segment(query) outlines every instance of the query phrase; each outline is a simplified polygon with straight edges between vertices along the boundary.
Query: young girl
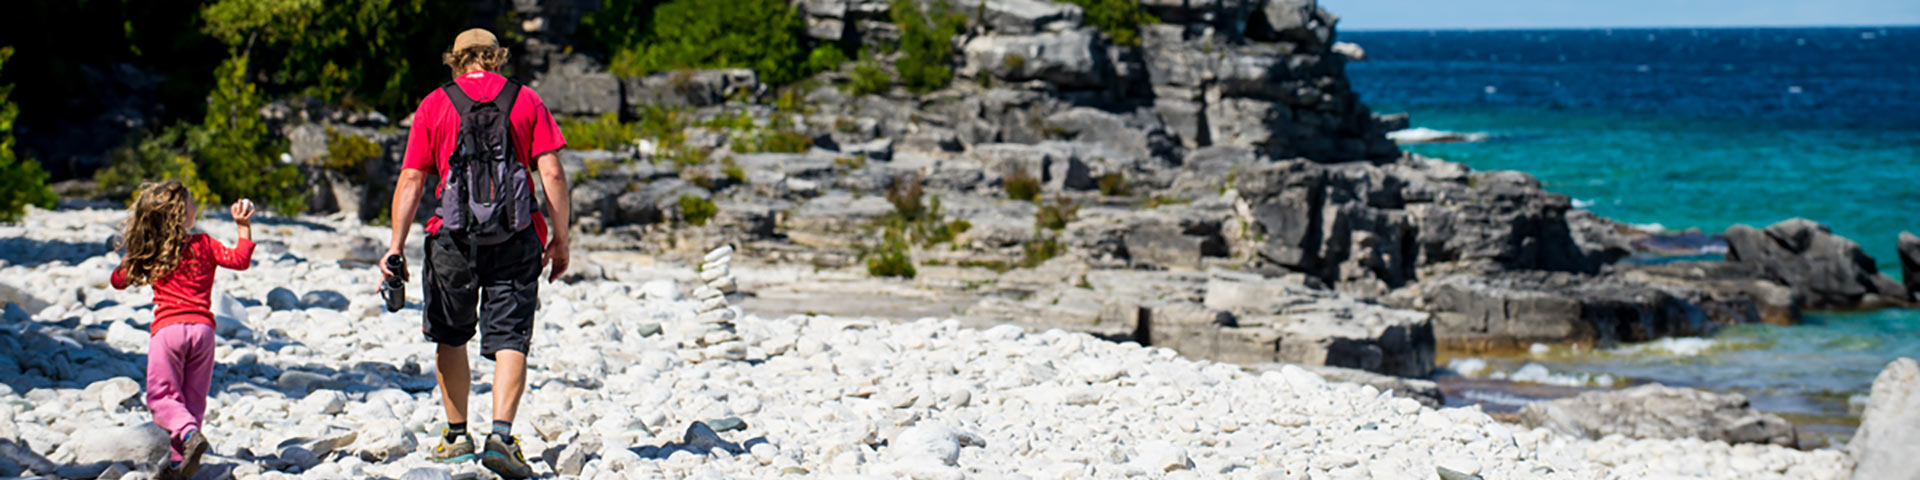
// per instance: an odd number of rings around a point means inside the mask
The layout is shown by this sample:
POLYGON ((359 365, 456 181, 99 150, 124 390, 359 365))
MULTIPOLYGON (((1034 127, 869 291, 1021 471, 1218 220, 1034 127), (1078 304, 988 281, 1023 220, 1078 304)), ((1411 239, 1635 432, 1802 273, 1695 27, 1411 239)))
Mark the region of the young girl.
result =
POLYGON ((152 285, 155 305, 151 326, 147 379, 147 403, 159 426, 170 432, 170 461, 161 478, 192 476, 209 447, 206 437, 200 432, 213 369, 215 321, 208 305, 216 266, 240 271, 249 268, 253 245, 250 233, 251 202, 242 199, 231 207, 232 218, 238 226, 238 243, 230 249, 205 234, 189 234, 197 216, 194 199, 188 189, 177 180, 148 185, 137 199, 123 229, 124 260, 112 273, 111 283, 117 290, 139 285, 152 285))

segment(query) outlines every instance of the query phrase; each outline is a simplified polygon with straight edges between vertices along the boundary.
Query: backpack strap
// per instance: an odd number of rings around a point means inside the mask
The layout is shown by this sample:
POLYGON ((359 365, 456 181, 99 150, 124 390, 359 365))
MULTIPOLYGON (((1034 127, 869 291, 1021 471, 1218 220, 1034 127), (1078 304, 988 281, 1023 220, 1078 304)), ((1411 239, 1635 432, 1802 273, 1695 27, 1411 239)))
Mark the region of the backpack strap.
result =
POLYGON ((463 114, 469 111, 476 102, 461 89, 455 82, 449 81, 440 88, 447 96, 457 112, 463 114))
POLYGON ((512 107, 517 102, 517 98, 521 88, 519 83, 511 79, 506 79, 501 89, 496 95, 491 102, 502 112, 503 118, 507 120, 509 125, 511 125, 512 113, 512 107))

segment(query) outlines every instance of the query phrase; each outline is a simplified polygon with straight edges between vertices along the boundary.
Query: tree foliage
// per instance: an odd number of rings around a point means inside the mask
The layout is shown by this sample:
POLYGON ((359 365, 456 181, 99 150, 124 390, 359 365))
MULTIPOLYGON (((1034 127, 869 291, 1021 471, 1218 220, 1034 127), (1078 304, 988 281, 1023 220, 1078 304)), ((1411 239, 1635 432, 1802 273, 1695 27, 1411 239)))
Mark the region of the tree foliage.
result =
POLYGON ((1138 0, 1066 0, 1083 8, 1086 21, 1108 35, 1118 44, 1132 46, 1140 46, 1142 40, 1139 33, 1139 25, 1149 23, 1158 23, 1159 19, 1146 12, 1138 0))
POLYGON ((450 0, 216 0, 201 9, 204 32, 244 56, 261 60, 256 67, 263 85, 272 93, 310 95, 333 103, 397 112, 413 107, 419 95, 449 78, 448 70, 437 61, 464 22, 444 20, 466 18, 465 2, 450 0))
MULTIPOLYGON (((18 115, 18 109, 9 99, 13 86, 0 84, 0 222, 16 222, 24 215, 26 207, 30 205, 42 208, 53 208, 57 197, 47 184, 48 175, 34 159, 18 157, 14 151, 13 125, 18 115)), ((0 48, 0 70, 4 70, 8 58, 12 56, 13 48, 0 48)))
POLYGON ((637 76, 673 70, 696 68, 746 68, 755 70, 763 81, 773 84, 784 84, 799 80, 817 71, 809 59, 811 53, 805 42, 805 24, 795 9, 785 0, 672 0, 660 4, 646 15, 646 28, 638 35, 623 35, 606 25, 608 18, 635 18, 640 16, 636 6, 630 4, 614 11, 595 14, 589 29, 604 41, 622 41, 614 53, 613 70, 623 76, 637 76))
POLYGON ((890 6, 893 20, 902 30, 899 47, 903 54, 897 63, 900 80, 911 90, 923 93, 945 87, 952 78, 951 64, 955 49, 953 39, 966 28, 967 22, 965 15, 953 9, 947 0, 935 0, 931 5, 931 10, 923 10, 918 0, 893 0, 890 6))
POLYGON ((247 81, 249 57, 239 55, 223 63, 216 71, 216 86, 209 94, 207 115, 199 130, 200 140, 197 151, 201 173, 220 203, 247 198, 280 213, 291 214, 304 210, 303 180, 296 167, 278 162, 278 154, 285 151, 284 146, 268 137, 267 127, 258 112, 265 102, 255 85, 247 81))

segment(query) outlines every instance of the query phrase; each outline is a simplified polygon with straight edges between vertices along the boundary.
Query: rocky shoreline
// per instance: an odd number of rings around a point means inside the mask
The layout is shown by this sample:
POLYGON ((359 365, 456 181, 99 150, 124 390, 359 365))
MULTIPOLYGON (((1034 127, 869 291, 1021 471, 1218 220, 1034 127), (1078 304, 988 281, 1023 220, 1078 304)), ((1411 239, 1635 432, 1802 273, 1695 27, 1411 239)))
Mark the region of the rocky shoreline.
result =
MULTIPOLYGON (((1882 274, 1857 244, 1803 218, 1713 235, 1644 232, 1580 209, 1524 172, 1489 171, 1401 152, 1386 134, 1410 127, 1405 115, 1375 115, 1348 86, 1344 65, 1365 59, 1359 46, 1337 41, 1336 16, 1309 0, 1141 2, 1161 23, 1141 25, 1138 45, 1119 43, 1087 22, 1079 6, 1042 0, 988 0, 966 11, 974 26, 955 39, 957 81, 945 89, 854 94, 843 71, 775 90, 747 70, 683 71, 620 79, 593 56, 542 44, 524 76, 556 112, 645 124, 640 138, 563 151, 580 233, 576 269, 542 318, 569 340, 608 342, 606 358, 561 358, 545 391, 576 406, 637 408, 590 371, 673 397, 709 378, 777 383, 774 358, 843 368, 832 352, 852 344, 954 365, 953 350, 1048 358, 1026 384, 966 387, 994 408, 967 413, 935 379, 991 383, 990 376, 953 367, 876 374, 865 349, 851 370, 875 376, 816 379, 828 386, 790 388, 850 403, 778 429, 754 430, 776 450, 763 456, 750 439, 725 451, 757 460, 719 467, 673 455, 720 445, 690 423, 745 416, 729 391, 683 404, 692 411, 638 419, 594 412, 542 431, 550 464, 610 476, 630 468, 656 475, 769 475, 785 469, 887 475, 925 466, 934 478, 963 463, 971 474, 1054 472, 1063 477, 1189 470, 1199 476, 1278 470, 1285 477, 1362 469, 1425 475, 1438 465, 1470 474, 1630 478, 1649 473, 1731 475, 1758 457, 1775 477, 1838 478, 1859 457, 1716 442, 1785 444, 1770 420, 1738 402, 1703 392, 1675 392, 1668 414, 1762 426, 1761 433, 1723 434, 1746 427, 1646 428, 1555 418, 1527 434, 1459 410, 1425 410, 1446 404, 1433 381, 1436 352, 1511 352, 1551 345, 1591 348, 1710 333, 1725 325, 1799 323, 1803 311, 1913 307, 1920 263, 1920 238, 1901 238, 1905 285, 1882 274), (979 423, 990 414, 1063 414, 1107 404, 1073 396, 1093 385, 1142 386, 1141 399, 1166 399, 1161 383, 1182 375, 1204 378, 1207 407, 1324 377, 1332 396, 1283 391, 1260 402, 1356 403, 1352 410, 1291 411, 1314 420, 1281 428, 1424 425, 1426 416, 1467 424, 1475 464, 1442 463, 1451 441, 1445 433, 1404 433, 1435 440, 1432 457, 1400 458, 1380 445, 1320 442, 1285 451, 1381 453, 1268 458, 1221 450, 1182 412, 1132 409, 1201 443, 1182 461, 1131 441, 1164 436, 1053 430, 1082 443, 1040 446, 1044 439, 979 423), (738 248, 736 305, 759 317, 741 323, 749 365, 718 366, 673 338, 682 300, 667 277, 689 284, 701 251, 722 243, 738 248), (938 437, 937 459, 892 457, 893 433, 928 418, 941 421, 908 438, 938 437), (1145 362, 1089 379, 1065 365, 1124 357, 1145 362), (1621 432, 1690 438, 1670 442, 1576 437, 1621 432), (1699 253, 1724 253, 1725 261, 1667 260, 1699 253), (1660 457, 1678 444, 1708 457, 1660 457), (890 399, 880 388, 936 390, 890 399), (784 343, 807 331, 812 347, 784 343), (832 438, 834 447, 787 443, 832 438), (911 336, 961 340, 935 345, 911 336), (647 321, 608 312, 644 312, 647 321)), ((408 122, 282 102, 263 111, 309 178, 309 216, 285 219, 265 270, 293 293, 334 292, 290 303, 244 287, 230 293, 256 323, 221 354, 267 366, 232 374, 268 409, 304 402, 313 386, 299 365, 365 381, 332 386, 357 402, 380 398, 412 432, 430 409, 397 406, 419 392, 419 359, 398 332, 360 339, 337 329, 346 320, 403 324, 357 303, 370 280, 352 276, 384 248, 366 225, 382 221, 408 122), (345 168, 330 160, 329 145, 342 136, 363 137, 384 153, 345 168), (379 361, 325 357, 301 345, 316 327, 379 361)), ((72 367, 138 350, 129 333, 141 301, 98 289, 86 272, 104 270, 107 211, 34 212, 26 229, 7 229, 8 275, 54 275, 53 282, 4 288, 12 331, 74 351, 65 367, 17 358, 15 395, 39 406, 127 371, 120 367, 72 367)), ((404 433, 358 430, 389 442, 357 450, 330 429, 366 427, 357 417, 347 424, 296 425, 313 463, 263 433, 224 455, 266 471, 336 468, 355 476, 402 476, 404 433)), ((857 46, 900 36, 882 0, 801 0, 809 36, 857 46)), ((579 14, 566 2, 516 2, 521 15, 545 19, 541 40, 563 37, 579 14)), ((45 456, 66 437, 38 432, 15 443, 45 456)), ((137 415, 107 403, 89 422, 135 425, 137 415)), ((17 426, 43 418, 36 407, 15 409, 17 426)), ((890 71, 900 59, 884 54, 870 60, 890 71)))
MULTIPOLYGON (((1504 424, 1473 408, 1435 409, 1367 385, 1335 382, 1297 366, 1276 366, 1257 374, 1229 364, 1185 359, 1173 350, 1110 342, 1083 334, 1005 326, 973 330, 954 320, 894 322, 801 315, 771 318, 753 312, 734 322, 738 356, 704 346, 713 328, 695 314, 699 302, 682 291, 701 282, 691 265, 613 252, 581 254, 611 281, 581 278, 546 286, 522 427, 540 473, 583 478, 726 478, 817 474, 928 478, 998 477, 1063 478, 1116 475, 1186 478, 1432 477, 1451 478, 1637 478, 1665 475, 1722 478, 1846 478, 1857 455, 1695 439, 1581 438, 1504 424)), ((418 302, 399 314, 385 314, 371 292, 375 281, 353 245, 382 235, 381 228, 317 218, 257 223, 256 267, 220 274, 216 308, 222 334, 207 427, 216 444, 207 478, 488 478, 475 466, 440 467, 420 450, 437 421, 427 345, 416 336, 418 302)), ((147 292, 107 289, 104 272, 117 260, 101 243, 124 213, 110 209, 32 212, 21 226, 0 227, 0 239, 37 248, 10 249, 1 271, 13 295, 0 327, 0 474, 72 478, 144 478, 166 447, 139 403, 137 381, 146 339, 140 318, 147 292), (25 298, 47 305, 29 314, 25 298)), ((1895 381, 1876 386, 1876 403, 1899 400, 1895 381)), ((209 218, 200 224, 219 238, 230 224, 209 218)), ((489 409, 485 395, 474 397, 476 415, 489 409)), ((1891 404, 1869 413, 1910 411, 1891 404)))
MULTIPOLYGON (((953 40, 963 53, 955 85, 923 95, 901 89, 859 96, 836 86, 847 74, 834 72, 776 93, 747 70, 691 71, 620 80, 587 55, 550 52, 530 81, 559 113, 655 119, 649 135, 610 150, 567 150, 562 158, 576 178, 574 207, 590 248, 687 255, 702 245, 735 244, 773 269, 854 267, 896 249, 909 270, 935 277, 906 286, 872 285, 915 313, 1027 322, 1172 348, 1192 357, 1242 363, 1301 362, 1420 378, 1431 372, 1431 351, 1519 351, 1540 343, 1598 346, 1709 333, 1718 327, 1751 323, 1798 324, 1802 310, 1913 306, 1912 292, 1878 272, 1859 246, 1803 219, 1697 239, 1645 233, 1579 209, 1523 172, 1476 172, 1460 164, 1401 153, 1385 133, 1407 127, 1407 117, 1374 115, 1348 87, 1344 65, 1364 55, 1335 39, 1336 16, 1310 1, 1257 2, 1253 7, 1163 1, 1144 4, 1164 23, 1141 25, 1140 45, 1118 44, 1083 21, 1080 6, 1036 0, 994 0, 968 11, 977 26, 953 40), (1717 250, 1724 243, 1727 261, 1640 262, 1631 257, 1717 250), (798 140, 794 153, 765 153, 764 142, 774 137, 798 140), (1261 296, 1263 304, 1232 303, 1235 296, 1261 296)), ((296 121, 328 117, 278 106, 297 161, 325 158, 330 135, 366 135, 388 153, 349 175, 313 165, 315 213, 377 219, 404 136, 368 126, 296 121)), ((815 37, 822 41, 857 42, 898 37, 882 0, 799 2, 815 37)), ((794 283, 865 281, 800 273, 794 283)), ((867 314, 827 304, 796 311, 867 314)))

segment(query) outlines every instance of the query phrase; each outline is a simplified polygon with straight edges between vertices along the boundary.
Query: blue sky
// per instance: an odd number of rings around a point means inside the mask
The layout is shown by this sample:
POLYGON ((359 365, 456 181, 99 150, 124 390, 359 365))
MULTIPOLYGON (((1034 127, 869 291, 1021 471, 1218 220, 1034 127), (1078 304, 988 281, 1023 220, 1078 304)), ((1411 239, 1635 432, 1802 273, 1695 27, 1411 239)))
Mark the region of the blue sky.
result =
POLYGON ((1428 0, 1319 0, 1322 6, 1341 16, 1341 30, 1511 28, 1734 26, 1920 25, 1920 0, 1428 0))

